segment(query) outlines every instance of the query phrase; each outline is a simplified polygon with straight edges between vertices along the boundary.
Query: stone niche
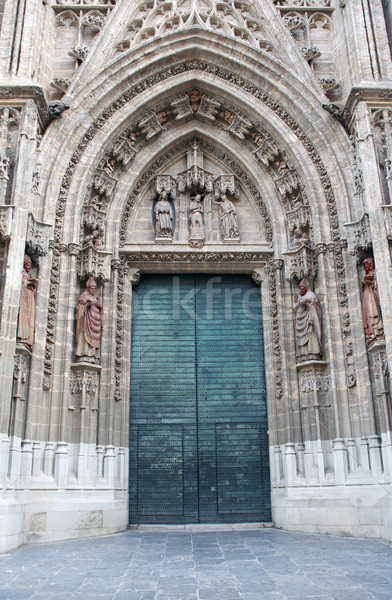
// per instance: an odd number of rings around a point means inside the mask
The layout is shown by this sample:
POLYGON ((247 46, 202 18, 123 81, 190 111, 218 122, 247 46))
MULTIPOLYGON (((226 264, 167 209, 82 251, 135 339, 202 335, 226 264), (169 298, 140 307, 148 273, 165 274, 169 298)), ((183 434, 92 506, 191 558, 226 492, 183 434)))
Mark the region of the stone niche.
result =
POLYGON ((226 167, 204 151, 199 140, 193 140, 185 152, 169 165, 164 166, 150 181, 136 200, 136 207, 128 231, 126 245, 154 245, 157 241, 154 210, 160 190, 164 188, 164 182, 168 182, 168 196, 173 209, 173 234, 170 240, 170 244, 194 247, 220 245, 226 247, 239 242, 245 245, 266 244, 266 237, 262 218, 250 193, 226 167), (228 199, 234 206, 238 222, 238 235, 226 240, 222 230, 219 205, 220 194, 226 194, 228 199), (204 230, 200 241, 200 245, 196 245, 191 229, 191 215, 192 207, 191 203, 198 194, 201 202, 202 221, 204 230))

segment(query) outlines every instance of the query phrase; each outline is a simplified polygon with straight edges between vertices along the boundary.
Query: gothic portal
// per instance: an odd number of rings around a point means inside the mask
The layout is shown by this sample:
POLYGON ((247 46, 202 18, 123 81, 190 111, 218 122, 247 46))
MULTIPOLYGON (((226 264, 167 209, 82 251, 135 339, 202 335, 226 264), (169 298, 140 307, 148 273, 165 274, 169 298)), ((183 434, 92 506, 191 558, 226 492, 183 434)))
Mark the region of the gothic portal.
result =
POLYGON ((6 0, 1 4, 0 103, 0 550, 5 551, 27 541, 39 542, 121 531, 130 523, 269 522, 294 530, 391 537, 392 425, 390 386, 391 347, 392 131, 391 12, 383 0, 167 0, 163 1, 91 0, 6 0))

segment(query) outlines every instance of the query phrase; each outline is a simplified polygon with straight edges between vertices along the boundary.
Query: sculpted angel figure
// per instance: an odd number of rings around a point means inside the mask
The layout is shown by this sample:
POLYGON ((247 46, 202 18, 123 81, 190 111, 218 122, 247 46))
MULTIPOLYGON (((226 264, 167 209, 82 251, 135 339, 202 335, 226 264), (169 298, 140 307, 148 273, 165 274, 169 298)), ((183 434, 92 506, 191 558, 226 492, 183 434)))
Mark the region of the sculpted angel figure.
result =
POLYGON ((365 330, 367 343, 369 344, 375 340, 384 338, 384 332, 378 290, 375 268, 373 258, 366 258, 363 263, 364 274, 362 282, 362 309, 363 325, 365 330))
POLYGON ((32 350, 34 339, 35 304, 35 298, 37 279, 31 276, 31 272, 32 262, 29 256, 26 254, 24 258, 24 268, 22 276, 22 280, 20 297, 18 323, 17 337, 17 341, 22 344, 30 350, 32 350))
POLYGON ((168 199, 168 195, 166 191, 162 190, 154 208, 155 224, 155 229, 156 237, 164 237, 171 238, 173 235, 173 212, 172 207, 168 199))
POLYGON ((304 277, 299 284, 299 295, 294 295, 294 303, 293 310, 295 333, 297 349, 297 360, 300 361, 321 359, 322 354, 321 343, 321 308, 319 300, 315 294, 309 288, 309 281, 304 277))
POLYGON ((78 300, 75 313, 76 323, 76 348, 75 353, 79 360, 88 362, 97 363, 100 356, 100 350, 102 338, 103 314, 103 307, 99 298, 96 293, 96 282, 92 276, 87 280, 86 287, 87 289, 81 294, 78 300))

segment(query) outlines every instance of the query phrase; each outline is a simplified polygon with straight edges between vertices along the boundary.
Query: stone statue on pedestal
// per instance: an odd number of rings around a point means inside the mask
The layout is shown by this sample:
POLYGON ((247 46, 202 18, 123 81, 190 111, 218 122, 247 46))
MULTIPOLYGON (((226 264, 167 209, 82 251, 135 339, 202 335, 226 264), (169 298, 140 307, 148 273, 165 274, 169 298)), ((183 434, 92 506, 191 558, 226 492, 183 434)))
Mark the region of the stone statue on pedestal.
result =
POLYGON ((165 238, 172 239, 173 235, 173 210, 171 205, 168 199, 168 195, 166 191, 162 190, 154 208, 155 224, 155 230, 156 238, 165 238))
POLYGON ((362 282, 362 309, 363 325, 365 330, 367 343, 370 344, 377 339, 384 339, 384 332, 378 290, 375 268, 373 258, 366 258, 363 263, 364 274, 362 282))
POLYGON ((19 308, 18 326, 17 335, 17 341, 30 350, 32 350, 34 339, 35 305, 35 298, 37 279, 31 276, 31 272, 32 262, 29 256, 26 254, 24 258, 24 268, 22 276, 22 281, 19 308))
POLYGON ((96 293, 96 282, 92 276, 87 280, 86 287, 87 289, 81 294, 78 300, 75 313, 76 323, 76 348, 75 352, 78 361, 96 363, 98 363, 100 356, 100 350, 102 338, 103 312, 103 307, 99 298, 96 293))
POLYGON ((219 208, 219 214, 223 239, 224 240, 236 239, 237 240, 239 239, 238 220, 236 211, 234 205, 228 198, 226 194, 222 193, 219 201, 215 202, 219 208))
POLYGON ((321 341, 321 308, 320 303, 316 295, 309 288, 309 281, 304 277, 299 284, 299 295, 294 295, 294 302, 293 311, 295 332, 297 351, 297 362, 309 360, 320 360, 322 356, 321 341))

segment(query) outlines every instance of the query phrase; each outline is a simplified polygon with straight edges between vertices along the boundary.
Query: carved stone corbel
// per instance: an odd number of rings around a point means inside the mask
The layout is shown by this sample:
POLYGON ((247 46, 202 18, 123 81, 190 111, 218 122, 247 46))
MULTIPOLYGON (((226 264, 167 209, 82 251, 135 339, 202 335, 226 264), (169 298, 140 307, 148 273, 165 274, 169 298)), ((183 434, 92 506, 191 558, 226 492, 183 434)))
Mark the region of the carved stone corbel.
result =
POLYGON ((94 246, 89 245, 81 249, 78 254, 77 265, 77 275, 83 281, 90 276, 101 281, 106 281, 110 280, 111 267, 111 263, 110 259, 113 253, 101 250, 97 250, 94 246))
POLYGON ((264 268, 257 268, 259 269, 254 269, 252 273, 252 278, 256 285, 261 285, 262 283, 265 279, 265 275, 264 268))
POLYGON ((97 208, 97 207, 92 204, 83 206, 82 223, 88 228, 92 230, 97 230, 103 231, 105 226, 106 218, 106 212, 97 208))
POLYGON ((124 167, 128 167, 136 155, 136 151, 133 144, 127 137, 123 136, 119 136, 115 141, 111 150, 111 153, 118 161, 122 163, 124 167))
POLYGON ((304 276, 314 278, 317 273, 318 267, 314 252, 309 246, 302 244, 300 247, 289 251, 283 252, 285 268, 286 279, 290 280, 303 278, 304 276))
POLYGON ((135 286, 139 284, 140 280, 140 276, 141 274, 140 269, 134 268, 130 268, 128 272, 128 274, 129 280, 132 286, 135 286))
POLYGON ((0 205, 0 239, 7 240, 10 238, 11 234, 12 218, 14 205, 0 205))
POLYGON ((49 251, 49 238, 52 227, 52 225, 38 221, 34 217, 31 213, 28 214, 28 221, 26 243, 29 250, 29 254, 35 255, 36 257, 43 256, 49 251))
POLYGON ((360 220, 353 222, 345 224, 344 225, 347 230, 347 236, 348 250, 351 255, 355 255, 358 250, 365 250, 371 247, 372 244, 371 239, 369 224, 369 218, 367 213, 364 213, 360 220))

